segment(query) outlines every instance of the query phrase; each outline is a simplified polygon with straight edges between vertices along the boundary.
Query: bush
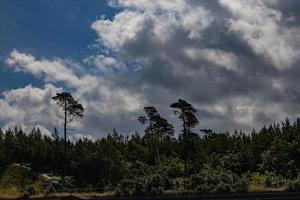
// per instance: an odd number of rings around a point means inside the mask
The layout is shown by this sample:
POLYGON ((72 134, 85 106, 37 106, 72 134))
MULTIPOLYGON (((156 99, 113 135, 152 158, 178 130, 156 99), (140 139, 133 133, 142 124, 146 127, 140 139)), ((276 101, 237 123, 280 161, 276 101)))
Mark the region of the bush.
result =
POLYGON ((33 173, 31 169, 31 168, 28 167, 23 165, 17 164, 12 164, 6 168, 1 177, 0 182, 0 188, 2 188, 7 189, 11 187, 15 187, 19 189, 20 190, 33 183, 36 178, 33 173))
POLYGON ((222 182, 218 184, 215 189, 212 190, 213 193, 221 193, 221 194, 233 192, 232 191, 231 185, 227 184, 229 183, 224 183, 222 182))
POLYGON ((179 189, 184 187, 184 178, 176 178, 172 180, 172 184, 173 188, 179 189))
POLYGON ((202 194, 206 194, 211 192, 213 188, 210 188, 212 187, 206 184, 202 184, 197 186, 196 185, 195 191, 198 193, 202 194))
POLYGON ((218 193, 239 192, 245 192, 248 190, 249 182, 247 178, 245 177, 241 177, 235 174, 230 171, 222 169, 223 168, 216 169, 208 168, 207 166, 207 168, 200 171, 200 173, 191 175, 189 179, 188 178, 187 183, 186 185, 188 190, 193 190, 199 193, 218 193))
POLYGON ((25 194, 32 195, 38 193, 42 190, 41 183, 36 174, 32 172, 31 168, 25 165, 17 164, 10 164, 4 171, 1 177, 0 182, 0 191, 1 193, 10 194, 25 194))
POLYGON ((248 191, 249 185, 249 181, 246 177, 242 177, 234 183, 232 187, 233 192, 240 193, 244 193, 248 191))
POLYGON ((158 195, 162 194, 163 190, 167 188, 171 185, 170 181, 167 177, 159 175, 160 174, 156 174, 151 176, 146 177, 131 179, 124 179, 120 181, 115 190, 115 194, 118 196, 129 196, 148 195, 158 195))
POLYGON ((268 172, 264 174, 259 174, 257 173, 253 174, 251 178, 252 180, 252 184, 260 186, 273 187, 283 187, 286 183, 286 179, 280 175, 277 175, 273 173, 268 172))
POLYGON ((145 185, 147 191, 151 191, 153 187, 154 188, 158 188, 160 187, 165 188, 169 186, 170 184, 170 182, 168 178, 160 175, 154 175, 152 176, 146 180, 145 185))
POLYGON ((163 173, 170 178, 184 177, 184 163, 179 159, 170 159, 163 163, 163 173))
POLYGON ((298 176, 298 178, 294 180, 289 182, 287 187, 287 191, 292 192, 299 192, 300 190, 300 179, 298 176))
POLYGON ((161 195, 163 191, 163 188, 161 187, 151 187, 150 191, 150 195, 161 195))
POLYGON ((30 186, 26 186, 25 189, 24 194, 32 195, 35 194, 35 190, 33 186, 31 184, 30 186))
POLYGON ((128 196, 143 195, 141 194, 145 193, 144 188, 142 183, 137 180, 124 179, 120 181, 115 190, 115 195, 120 196, 128 196))
POLYGON ((108 191, 112 191, 116 188, 112 185, 114 184, 109 183, 111 184, 106 185, 103 191, 107 192, 108 191))

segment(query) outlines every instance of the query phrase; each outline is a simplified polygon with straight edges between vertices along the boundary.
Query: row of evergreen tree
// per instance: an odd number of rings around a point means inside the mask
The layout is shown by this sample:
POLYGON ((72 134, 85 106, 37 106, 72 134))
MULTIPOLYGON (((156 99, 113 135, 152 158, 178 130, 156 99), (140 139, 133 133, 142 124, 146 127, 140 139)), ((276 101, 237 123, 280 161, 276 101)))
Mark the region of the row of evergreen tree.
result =
MULTIPOLYGON (((2 171, 9 163, 29 163, 35 172, 46 173, 62 176, 65 168, 66 176, 73 177, 76 187, 90 186, 95 187, 114 187, 126 180, 132 180, 153 175, 163 175, 170 180, 183 180, 183 188, 192 183, 184 182, 187 178, 192 178, 199 173, 203 173, 203 169, 223 169, 237 177, 241 177, 246 174, 261 173, 273 173, 286 179, 296 179, 300 168, 300 118, 293 123, 288 120, 281 124, 274 124, 248 134, 242 132, 226 133, 215 133, 206 129, 204 136, 193 132, 189 129, 192 125, 184 124, 188 132, 183 131, 177 138, 173 136, 173 128, 157 112, 153 107, 145 107, 146 115, 138 119, 143 123, 149 123, 143 135, 136 134, 129 136, 125 136, 114 131, 106 137, 94 141, 84 138, 73 143, 68 140, 67 145, 68 153, 64 156, 64 139, 57 137, 44 136, 39 129, 33 128, 29 134, 18 128, 0 131, 0 166, 2 171)), ((178 183, 165 183, 161 186, 165 189, 173 187, 178 183)))

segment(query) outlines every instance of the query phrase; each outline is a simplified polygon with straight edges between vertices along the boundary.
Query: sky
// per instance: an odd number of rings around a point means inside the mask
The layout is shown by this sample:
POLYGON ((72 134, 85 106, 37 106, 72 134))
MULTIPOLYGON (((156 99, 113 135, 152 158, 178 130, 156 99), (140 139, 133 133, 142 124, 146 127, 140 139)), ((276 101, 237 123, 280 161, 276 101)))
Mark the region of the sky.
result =
POLYGON ((236 129, 246 131, 266 125, 283 121, 288 117, 294 119, 299 116, 300 108, 299 76, 300 72, 300 2, 296 0, 126 0, 71 0, 67 1, 55 0, 25 0, 0 0, 0 124, 3 129, 16 126, 29 130, 36 125, 46 134, 50 135, 55 126, 61 129, 63 122, 63 114, 51 99, 57 92, 68 91, 85 107, 84 118, 72 122, 69 127, 70 137, 76 138, 80 137, 97 138, 105 136, 114 129, 123 134, 131 134, 137 131, 141 132, 144 128, 137 120, 138 116, 143 115, 143 106, 155 106, 164 118, 173 123, 178 133, 180 126, 180 122, 168 106, 180 98, 191 103, 198 111, 199 126, 194 129, 210 129, 223 132, 236 129))

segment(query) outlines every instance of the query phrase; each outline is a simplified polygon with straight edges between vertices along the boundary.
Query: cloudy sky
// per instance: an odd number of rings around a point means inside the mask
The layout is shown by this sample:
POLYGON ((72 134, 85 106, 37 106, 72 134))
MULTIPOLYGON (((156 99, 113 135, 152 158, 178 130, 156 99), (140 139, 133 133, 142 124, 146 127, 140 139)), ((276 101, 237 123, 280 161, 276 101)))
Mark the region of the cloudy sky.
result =
POLYGON ((144 129, 136 120, 143 111, 144 106, 153 105, 178 128, 180 124, 168 106, 180 97, 193 104, 199 111, 200 128, 210 128, 216 131, 224 131, 238 129, 248 131, 266 124, 283 121, 287 117, 293 119, 300 114, 300 11, 300 1, 296 0, 127 0, 72 0, 68 1, 54 0, 49 1, 29 0, 25 1, 13 0, 1 0, 0 6, 0 125, 4 128, 17 126, 29 129, 34 126, 39 126, 46 132, 62 126, 62 114, 51 100, 55 93, 63 90, 70 91, 85 107, 85 117, 71 124, 70 133, 74 136, 88 135, 95 138, 104 136, 115 128, 121 133, 128 134, 144 129))

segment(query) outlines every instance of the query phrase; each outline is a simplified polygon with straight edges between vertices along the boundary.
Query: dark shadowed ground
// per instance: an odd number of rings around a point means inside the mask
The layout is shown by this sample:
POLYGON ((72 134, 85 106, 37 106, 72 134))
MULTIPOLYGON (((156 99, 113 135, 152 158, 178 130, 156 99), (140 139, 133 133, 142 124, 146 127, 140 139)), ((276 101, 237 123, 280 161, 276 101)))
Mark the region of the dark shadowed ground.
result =
POLYGON ((267 200, 273 200, 296 199, 300 199, 300 193, 298 192, 296 193, 259 193, 239 194, 217 195, 197 195, 175 196, 162 196, 134 197, 104 197, 90 196, 92 197, 84 196, 76 196, 72 195, 64 196, 40 197, 26 198, 28 197, 12 198, 1 198, 0 196, 0 200, 4 200, 9 199, 9 200, 16 199, 23 199, 46 200, 78 200, 82 199, 89 200, 140 200, 153 200, 151 199, 158 200, 190 200, 219 199, 217 200, 226 199, 235 199, 254 200, 252 199, 258 200, 262 199, 267 200))

